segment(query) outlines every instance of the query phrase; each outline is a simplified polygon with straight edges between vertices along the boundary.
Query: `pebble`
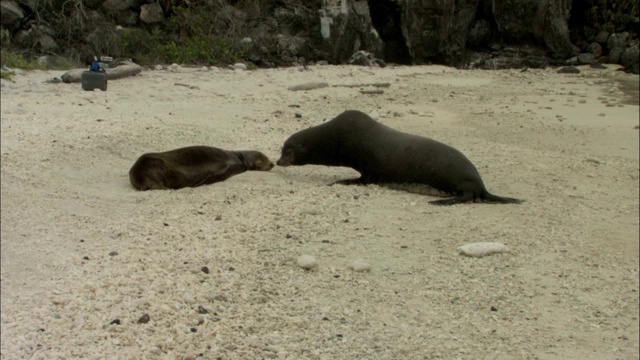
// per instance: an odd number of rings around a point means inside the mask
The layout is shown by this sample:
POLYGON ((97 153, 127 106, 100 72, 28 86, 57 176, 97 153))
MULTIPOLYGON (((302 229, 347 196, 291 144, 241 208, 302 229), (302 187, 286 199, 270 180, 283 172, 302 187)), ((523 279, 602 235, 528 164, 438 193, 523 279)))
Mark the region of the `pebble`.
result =
POLYGON ((463 255, 471 257, 482 257, 498 253, 507 253, 511 250, 507 246, 501 243, 489 242, 480 242, 476 243, 472 243, 463 245, 458 248, 458 252, 463 255))
POLYGON ((302 255, 298 257, 297 262, 298 266, 299 266, 304 269, 309 270, 313 269, 317 266, 317 262, 315 258, 313 256, 307 255, 302 255))
POLYGON ((205 296, 206 299, 212 302, 215 301, 220 301, 227 302, 228 300, 228 298, 226 294, 221 292, 218 292, 208 295, 205 296))
POLYGON ((367 272, 371 270, 371 265, 368 263, 362 260, 356 260, 351 263, 349 267, 354 271, 357 272, 367 272))
POLYGON ((195 303, 195 298, 189 294, 184 294, 183 297, 183 301, 189 304, 191 304, 195 303))
POLYGON ((145 324, 149 322, 150 321, 150 317, 149 315, 145 313, 140 319, 139 317, 138 323, 143 324, 145 324))

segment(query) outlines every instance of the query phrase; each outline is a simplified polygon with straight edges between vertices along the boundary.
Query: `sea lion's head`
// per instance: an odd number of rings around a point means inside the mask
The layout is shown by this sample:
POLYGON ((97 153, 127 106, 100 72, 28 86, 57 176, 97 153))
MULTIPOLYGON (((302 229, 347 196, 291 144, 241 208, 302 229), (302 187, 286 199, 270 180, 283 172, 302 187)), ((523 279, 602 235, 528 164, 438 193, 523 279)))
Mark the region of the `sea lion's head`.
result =
POLYGON ((242 154, 244 158, 243 161, 244 165, 247 170, 266 171, 271 170, 274 166, 273 162, 271 162, 267 156, 260 152, 256 151, 243 151, 242 154))

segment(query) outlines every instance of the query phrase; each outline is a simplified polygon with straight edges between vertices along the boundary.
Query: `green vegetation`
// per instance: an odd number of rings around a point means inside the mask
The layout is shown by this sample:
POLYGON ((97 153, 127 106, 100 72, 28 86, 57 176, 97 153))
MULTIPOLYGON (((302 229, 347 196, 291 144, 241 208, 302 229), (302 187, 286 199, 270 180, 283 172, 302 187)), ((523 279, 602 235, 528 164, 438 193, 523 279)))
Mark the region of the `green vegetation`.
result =
POLYGON ((204 9, 197 11, 178 8, 171 18, 163 22, 161 26, 152 31, 138 28, 123 30, 119 38, 117 55, 124 57, 129 57, 141 64, 170 63, 176 63, 198 65, 219 65, 232 63, 241 60, 248 50, 250 45, 242 43, 238 38, 226 35, 224 29, 237 24, 232 21, 226 21, 226 24, 221 24, 220 12, 204 9))
POLYGON ((37 69, 43 69, 43 67, 34 61, 30 61, 24 58, 21 54, 4 49, 2 49, 0 53, 0 65, 3 67, 12 68, 16 68, 28 70, 37 69))

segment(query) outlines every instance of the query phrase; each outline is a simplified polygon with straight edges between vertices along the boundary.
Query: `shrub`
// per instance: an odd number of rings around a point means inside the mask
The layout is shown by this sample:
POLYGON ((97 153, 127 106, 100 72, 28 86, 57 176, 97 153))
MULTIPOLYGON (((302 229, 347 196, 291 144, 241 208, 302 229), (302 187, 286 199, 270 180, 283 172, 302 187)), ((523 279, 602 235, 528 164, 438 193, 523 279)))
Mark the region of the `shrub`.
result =
POLYGON ((176 63, 198 65, 222 65, 239 61, 248 50, 248 45, 243 43, 238 39, 230 36, 214 33, 211 25, 209 12, 204 11, 194 12, 187 10, 181 10, 159 27, 151 31, 138 28, 126 29, 121 32, 118 42, 118 56, 129 57, 143 65, 158 63, 176 63))

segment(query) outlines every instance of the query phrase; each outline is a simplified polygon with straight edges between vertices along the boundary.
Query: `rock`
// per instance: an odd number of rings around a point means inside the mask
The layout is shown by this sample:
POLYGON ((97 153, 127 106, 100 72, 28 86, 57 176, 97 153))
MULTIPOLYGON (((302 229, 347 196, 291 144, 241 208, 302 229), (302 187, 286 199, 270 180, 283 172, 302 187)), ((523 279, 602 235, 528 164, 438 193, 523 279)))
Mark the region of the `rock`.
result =
POLYGON ((629 36, 628 33, 624 33, 620 34, 613 34, 608 38, 607 43, 607 47, 610 51, 611 50, 615 48, 625 48, 629 36))
POLYGON ((243 63, 237 63, 232 66, 234 70, 247 70, 247 65, 243 63))
POLYGON ((369 2, 365 1, 342 1, 343 6, 337 8, 328 5, 320 10, 319 24, 315 25, 319 27, 321 35, 319 41, 309 44, 314 50, 314 56, 301 55, 308 59, 323 59, 335 64, 345 63, 353 55, 354 51, 362 50, 371 53, 376 57, 382 57, 383 51, 385 45, 373 25, 370 13, 369 2))
POLYGON ((613 64, 618 64, 620 61, 621 56, 624 51, 625 50, 621 47, 616 47, 612 49, 611 48, 609 55, 608 55, 606 63, 613 64))
POLYGON ((348 266, 354 271, 357 272, 367 272, 371 270, 371 265, 368 263, 362 260, 356 260, 353 262, 348 266))
POLYGON ((351 65, 372 66, 373 64, 373 56, 371 53, 364 51, 361 50, 356 52, 351 56, 347 62, 347 63, 351 65))
POLYGON ((227 302, 228 302, 228 298, 226 294, 221 292, 216 292, 205 296, 206 299, 212 302, 216 301, 227 302))
POLYGON ((329 85, 328 83, 324 82, 310 82, 312 83, 307 83, 291 86, 287 90, 294 91, 299 91, 303 90, 303 91, 316 89, 328 87, 329 85))
POLYGON ((580 73, 580 69, 576 68, 578 67, 570 66, 566 66, 561 68, 556 72, 558 73, 563 74, 576 74, 580 73))
POLYGON ((302 255, 297 258, 297 265, 306 270, 310 270, 316 267, 317 267, 317 263, 316 259, 312 256, 308 255, 302 255))
POLYGON ((597 69, 607 69, 607 66, 604 65, 598 62, 595 62, 595 61, 589 65, 592 66, 590 67, 597 69))
POLYGON ((186 303, 191 304, 195 303, 195 299, 192 295, 188 294, 183 294, 183 301, 186 303))
POLYGON ((470 31, 468 35, 467 44, 472 48, 480 48, 485 47, 488 43, 491 37, 491 31, 489 22, 484 19, 476 21, 473 27, 470 31))
POLYGON ((606 44, 610 34, 606 31, 600 31, 596 36, 594 40, 601 45, 606 44))
POLYGON ((577 56, 577 64, 580 65, 587 65, 593 63, 595 59, 593 54, 589 53, 582 53, 577 56))
POLYGON ((460 254, 471 257, 482 257, 494 254, 501 253, 507 253, 511 250, 505 245, 501 243, 491 242, 480 242, 467 244, 461 246, 457 249, 460 254))
POLYGON ((526 37, 532 37, 544 43, 553 58, 564 59, 574 54, 570 40, 567 22, 570 16, 571 2, 567 1, 549 0, 534 1, 530 0, 521 0, 519 1, 492 1, 492 7, 494 16, 500 33, 512 40, 526 41, 526 37))
POLYGON ((401 26, 406 45, 413 60, 418 63, 425 63, 437 59, 448 64, 460 63, 464 53, 467 36, 476 16, 477 1, 450 1, 428 0, 407 0, 400 3, 401 26))
POLYGON ((620 58, 620 64, 627 68, 639 63, 640 52, 639 49, 638 44, 635 45, 625 49, 620 58))
POLYGON ((143 22, 148 24, 157 23, 164 21, 164 14, 161 6, 159 2, 154 2, 154 3, 142 5, 140 9, 140 20, 143 22))
POLYGON ((139 318, 138 323, 141 324, 145 324, 149 322, 150 321, 150 317, 149 315, 145 313, 139 318))
POLYGON ((594 42, 589 45, 588 44, 587 50, 590 53, 595 57, 593 58, 599 58, 602 54, 603 52, 602 47, 598 42, 594 42))
POLYGON ((25 15, 23 11, 16 1, 9 0, 11 1, 1 1, 0 4, 1 23, 3 28, 7 28, 8 30, 13 31, 17 30, 20 26, 23 19, 25 15))

